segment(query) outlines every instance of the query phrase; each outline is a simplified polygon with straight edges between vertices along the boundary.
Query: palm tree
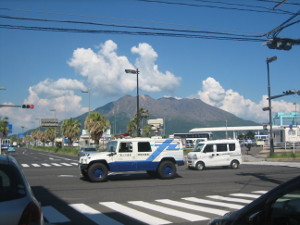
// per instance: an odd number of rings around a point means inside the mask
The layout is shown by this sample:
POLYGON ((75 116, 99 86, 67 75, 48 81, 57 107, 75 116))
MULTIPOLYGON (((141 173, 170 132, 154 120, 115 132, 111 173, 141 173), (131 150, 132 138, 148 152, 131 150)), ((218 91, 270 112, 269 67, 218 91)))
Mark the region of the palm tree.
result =
POLYGON ((45 132, 46 138, 48 140, 53 143, 54 143, 56 136, 56 128, 47 128, 45 132))
POLYGON ((84 125, 86 130, 88 130, 91 136, 91 137, 95 142, 97 146, 99 145, 99 141, 105 131, 111 127, 110 124, 109 120, 108 120, 98 112, 91 112, 86 118, 84 125))
POLYGON ((71 118, 64 121, 62 125, 62 134, 66 137, 67 137, 69 141, 68 144, 71 145, 72 145, 73 141, 77 139, 79 137, 81 130, 81 126, 78 120, 74 120, 71 118))
POLYGON ((9 131, 8 122, 8 117, 1 118, 0 116, 1 120, 0 121, 0 134, 4 135, 2 136, 5 137, 7 136, 9 131))
MULTIPOLYGON (((130 135, 133 136, 137 136, 136 132, 137 126, 137 114, 135 114, 134 119, 130 121, 129 122, 127 126, 127 130, 130 135), (135 134, 134 132, 135 130, 135 134)), ((139 111, 139 122, 143 121, 143 119, 145 119, 149 117, 149 111, 143 108, 140 108, 139 111)), ((144 130, 143 125, 142 123, 143 132, 144 130)), ((148 135, 149 134, 145 135, 148 136, 148 135)))

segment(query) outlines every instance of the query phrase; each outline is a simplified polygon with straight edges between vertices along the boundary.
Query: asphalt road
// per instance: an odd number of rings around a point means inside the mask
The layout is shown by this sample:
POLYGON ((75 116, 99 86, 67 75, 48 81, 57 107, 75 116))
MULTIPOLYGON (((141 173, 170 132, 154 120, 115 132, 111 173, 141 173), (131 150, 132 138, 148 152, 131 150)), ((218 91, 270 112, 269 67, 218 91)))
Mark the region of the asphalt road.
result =
POLYGON ((229 211, 235 211, 234 207, 242 206, 253 200, 258 195, 299 174, 300 168, 283 166, 255 164, 247 163, 236 170, 225 168, 215 168, 202 171, 190 170, 185 167, 178 167, 178 176, 171 180, 163 180, 151 177, 144 172, 125 174, 110 174, 107 182, 101 183, 92 183, 83 179, 77 166, 77 157, 33 150, 20 147, 13 155, 21 165, 35 195, 42 205, 45 219, 52 224, 74 225, 79 224, 101 224, 105 225, 116 224, 174 224, 178 225, 189 224, 207 224, 209 219, 217 217, 229 211), (233 204, 233 207, 221 206, 220 202, 233 204), (241 194, 250 194, 255 196, 249 197, 241 194))

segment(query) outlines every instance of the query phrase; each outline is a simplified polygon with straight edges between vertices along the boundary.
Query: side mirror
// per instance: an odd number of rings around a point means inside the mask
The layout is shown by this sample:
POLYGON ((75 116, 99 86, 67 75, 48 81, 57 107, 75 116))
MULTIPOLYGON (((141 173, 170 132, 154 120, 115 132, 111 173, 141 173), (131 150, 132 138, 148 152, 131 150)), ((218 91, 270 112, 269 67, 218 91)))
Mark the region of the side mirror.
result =
POLYGON ((257 225, 262 224, 263 218, 263 211, 260 211, 256 212, 254 214, 250 215, 248 221, 249 219, 249 224, 253 225, 257 225))

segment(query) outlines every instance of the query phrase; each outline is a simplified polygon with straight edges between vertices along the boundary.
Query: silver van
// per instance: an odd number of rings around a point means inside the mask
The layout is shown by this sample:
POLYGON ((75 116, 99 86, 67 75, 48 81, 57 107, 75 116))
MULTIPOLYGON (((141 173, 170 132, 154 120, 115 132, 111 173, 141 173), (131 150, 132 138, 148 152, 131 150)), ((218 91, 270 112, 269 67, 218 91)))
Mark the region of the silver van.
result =
POLYGON ((201 142, 196 145, 192 152, 188 153, 188 168, 191 169, 203 170, 206 167, 227 166, 232 168, 237 169, 242 162, 242 157, 240 144, 239 144, 238 140, 230 140, 226 139, 224 140, 213 140, 201 142))

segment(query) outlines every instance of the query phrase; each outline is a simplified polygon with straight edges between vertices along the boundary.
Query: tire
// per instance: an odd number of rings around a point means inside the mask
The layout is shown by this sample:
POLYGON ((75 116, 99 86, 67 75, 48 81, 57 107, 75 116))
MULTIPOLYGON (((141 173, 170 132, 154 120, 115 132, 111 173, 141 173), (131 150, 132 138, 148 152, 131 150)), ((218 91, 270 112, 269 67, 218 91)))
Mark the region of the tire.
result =
POLYGON ((205 166, 203 162, 197 162, 196 167, 197 170, 202 170, 200 171, 204 170, 205 166))
POLYGON ((237 160, 233 160, 230 165, 231 168, 234 169, 238 169, 239 167, 239 162, 237 160))
POLYGON ((176 173, 176 168, 175 164, 171 161, 162 161, 159 166, 157 172, 160 178, 165 179, 171 179, 175 177, 176 173))
POLYGON ((88 169, 87 175, 90 180, 90 181, 95 182, 103 182, 107 180, 108 173, 108 169, 107 168, 104 164, 100 163, 93 163, 88 169))

